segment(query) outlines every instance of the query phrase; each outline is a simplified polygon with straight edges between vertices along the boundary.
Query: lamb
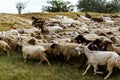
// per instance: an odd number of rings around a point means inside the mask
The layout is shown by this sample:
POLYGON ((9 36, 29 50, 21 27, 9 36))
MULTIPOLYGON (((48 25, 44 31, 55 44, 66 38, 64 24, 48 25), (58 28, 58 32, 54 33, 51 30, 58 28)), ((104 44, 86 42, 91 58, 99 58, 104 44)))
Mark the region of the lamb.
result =
POLYGON ((84 76, 87 72, 88 70, 92 65, 94 68, 94 74, 99 73, 99 74, 103 72, 99 72, 95 70, 97 70, 97 66, 100 65, 107 65, 107 70, 109 71, 108 74, 103 78, 105 79, 109 78, 109 77, 111 74, 113 70, 113 67, 118 67, 120 70, 120 57, 116 52, 108 51, 92 51, 87 48, 88 47, 80 44, 75 48, 76 52, 77 50, 80 55, 82 50, 83 52, 84 50, 84 53, 86 56, 88 60, 88 65, 84 73, 83 74, 84 76))
POLYGON ((2 51, 8 55, 9 57, 9 51, 11 50, 10 46, 5 42, 6 41, 0 40, 0 51, 2 51))
POLYGON ((50 67, 50 65, 51 65, 46 56, 45 51, 46 50, 43 46, 39 45, 32 45, 26 44, 26 41, 25 43, 22 39, 17 42, 19 43, 17 44, 22 45, 22 49, 24 61, 25 62, 27 61, 25 60, 29 57, 27 56, 40 59, 40 62, 37 64, 41 64, 42 61, 46 61, 50 67))

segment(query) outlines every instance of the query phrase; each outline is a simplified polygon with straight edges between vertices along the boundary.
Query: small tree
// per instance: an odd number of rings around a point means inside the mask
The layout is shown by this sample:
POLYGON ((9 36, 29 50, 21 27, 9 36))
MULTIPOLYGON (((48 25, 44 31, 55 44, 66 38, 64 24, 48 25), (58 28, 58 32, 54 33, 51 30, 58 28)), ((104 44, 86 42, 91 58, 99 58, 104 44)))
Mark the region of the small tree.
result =
POLYGON ((53 12, 66 12, 73 11, 74 6, 72 5, 71 4, 69 1, 65 2, 61 0, 54 0, 46 2, 51 5, 47 6, 43 6, 42 10, 44 11, 53 12))
POLYGON ((16 3, 16 7, 18 11, 18 14, 21 14, 22 10, 24 10, 26 8, 26 4, 24 2, 20 2, 20 1, 16 3))

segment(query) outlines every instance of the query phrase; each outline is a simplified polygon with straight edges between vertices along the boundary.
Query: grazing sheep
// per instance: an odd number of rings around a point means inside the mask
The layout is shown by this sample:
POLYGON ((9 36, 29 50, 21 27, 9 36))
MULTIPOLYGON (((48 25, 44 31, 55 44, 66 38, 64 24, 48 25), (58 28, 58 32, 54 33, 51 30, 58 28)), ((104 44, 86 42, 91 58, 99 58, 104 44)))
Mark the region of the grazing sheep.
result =
POLYGON ((10 46, 5 42, 6 41, 0 40, 0 51, 6 53, 9 57, 9 51, 11 50, 10 46))
POLYGON ((84 76, 87 72, 88 70, 92 65, 94 68, 94 74, 98 73, 101 74, 102 72, 95 71, 97 70, 97 66, 100 65, 106 65, 107 67, 108 72, 109 70, 108 74, 103 78, 106 79, 110 77, 108 76, 110 76, 112 72, 114 67, 118 67, 120 70, 120 57, 116 52, 106 51, 92 51, 88 49, 88 47, 80 44, 75 48, 76 52, 77 50, 80 55, 82 50, 86 56, 88 60, 88 66, 83 74, 84 76))

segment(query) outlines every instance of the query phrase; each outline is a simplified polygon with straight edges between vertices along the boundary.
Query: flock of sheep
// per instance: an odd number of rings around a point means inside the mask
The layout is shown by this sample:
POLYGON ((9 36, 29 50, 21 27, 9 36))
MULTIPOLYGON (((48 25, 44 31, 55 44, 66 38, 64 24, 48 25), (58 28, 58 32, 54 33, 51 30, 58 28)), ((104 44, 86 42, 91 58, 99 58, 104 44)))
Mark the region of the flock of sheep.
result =
POLYGON ((109 77, 112 72, 114 67, 116 67, 120 69, 120 37, 120 26, 119 21, 120 23, 120 17, 113 18, 102 16, 97 19, 94 19, 89 16, 91 15, 86 14, 86 16, 82 16, 78 14, 77 15, 75 19, 69 18, 66 16, 56 15, 56 17, 54 18, 37 18, 33 16, 32 19, 32 23, 33 27, 29 29, 21 28, 13 29, 6 31, 1 31, 0 34, 0 49, 1 53, 5 53, 9 56, 13 51, 22 51, 22 52, 24 60, 25 63, 28 58, 35 58, 40 59, 39 65, 43 62, 41 61, 46 61, 50 67, 51 64, 49 59, 51 58, 55 61, 60 60, 61 61, 61 65, 66 62, 70 63, 71 58, 74 58, 79 57, 79 60, 81 60, 80 69, 87 61, 88 65, 88 66, 83 74, 84 76, 91 65, 92 66, 94 67, 94 74, 99 73, 97 74, 101 74, 104 72, 100 71, 97 71, 98 67, 98 65, 104 65, 107 67, 108 73, 106 77, 104 79, 110 78, 109 77), (102 19, 102 22, 98 21, 102 19))

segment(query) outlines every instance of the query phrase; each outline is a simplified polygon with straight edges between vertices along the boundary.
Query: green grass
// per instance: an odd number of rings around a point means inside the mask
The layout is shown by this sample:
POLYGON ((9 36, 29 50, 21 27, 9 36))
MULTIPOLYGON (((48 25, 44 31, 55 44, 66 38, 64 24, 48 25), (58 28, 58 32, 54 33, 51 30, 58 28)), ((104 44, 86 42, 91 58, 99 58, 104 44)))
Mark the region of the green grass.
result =
MULTIPOLYGON (((93 76, 95 75, 93 75, 92 68, 91 68, 85 76, 82 76, 82 74, 84 71, 86 67, 86 66, 80 70, 78 70, 79 63, 77 62, 73 65, 71 66, 67 64, 66 64, 61 67, 59 63, 58 64, 54 64, 52 61, 51 64, 50 68, 46 62, 44 62, 40 65, 37 65, 38 60, 32 59, 27 60, 26 64, 25 62, 24 64, 22 56, 21 54, 13 54, 9 56, 0 56, 0 80, 103 80, 103 79, 106 74, 98 75, 93 76)), ((120 80, 120 73, 118 72, 113 72, 113 74, 111 75, 109 80, 120 80)))

